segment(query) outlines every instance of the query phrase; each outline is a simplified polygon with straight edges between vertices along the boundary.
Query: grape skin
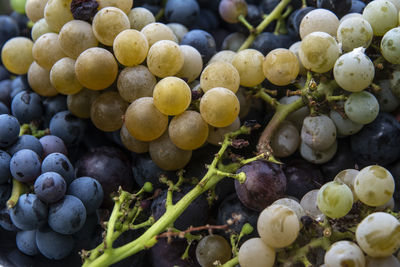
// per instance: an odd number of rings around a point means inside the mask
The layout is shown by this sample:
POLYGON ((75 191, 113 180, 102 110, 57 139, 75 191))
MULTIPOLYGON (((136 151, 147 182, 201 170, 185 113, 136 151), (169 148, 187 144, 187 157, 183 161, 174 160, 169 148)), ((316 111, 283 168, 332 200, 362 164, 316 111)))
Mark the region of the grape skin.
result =
POLYGON ((116 37, 113 43, 113 48, 114 54, 118 61, 125 66, 131 67, 142 63, 146 58, 149 47, 148 42, 145 36, 140 32, 136 30, 131 29, 127 29, 119 33, 116 37))
POLYGON ((275 85, 282 86, 290 84, 297 76, 299 74, 300 66, 296 55, 288 49, 279 48, 275 49, 268 53, 264 60, 263 65, 263 72, 265 76, 271 83, 275 85))
POLYGON ((252 87, 257 85, 261 83, 265 78, 263 71, 263 62, 264 58, 263 54, 258 51, 254 49, 246 49, 236 53, 232 61, 232 65, 238 70, 240 77, 240 85, 247 87, 252 87))
POLYGON ((362 251, 359 246, 353 242, 347 241, 339 241, 332 244, 329 249, 326 253, 324 258, 324 262, 327 267, 344 266, 365 267, 366 259, 362 251))
POLYGON ((318 193, 317 200, 317 205, 320 210, 326 215, 331 218, 340 218, 345 216, 351 209, 353 205, 353 194, 350 188, 346 185, 342 183, 335 181, 327 183, 321 187, 318 193))
POLYGON ((239 250, 238 257, 239 263, 241 267, 270 267, 274 266, 275 259, 276 255, 275 250, 271 247, 267 245, 259 238, 252 238, 243 243, 239 250))
POLYGON ((132 9, 131 9, 128 15, 128 16, 130 23, 131 28, 140 31, 147 25, 155 22, 155 18, 154 16, 148 9, 140 7, 136 7, 132 9))
POLYGON ((167 40, 162 40, 153 44, 150 48, 148 52, 147 61, 147 65, 151 73, 158 77, 162 78, 174 75, 179 72, 182 67, 184 63, 184 56, 178 45, 175 42, 167 40))
POLYGON ((240 79, 239 72, 230 63, 222 62, 215 62, 208 65, 202 72, 200 78, 200 84, 204 93, 211 89, 217 87, 223 87, 228 89, 235 93, 238 91, 239 87, 240 79))
POLYGON ((371 25, 373 32, 375 36, 382 36, 389 30, 397 26, 398 22, 398 12, 395 6, 391 2, 386 0, 380 1, 373 1, 368 4, 364 9, 362 15, 364 19, 368 21, 371 25))
POLYGON ((23 37, 16 37, 7 41, 3 46, 1 52, 1 58, 2 62, 7 69, 11 72, 18 74, 26 74, 30 66, 34 59, 32 52, 32 49, 34 45, 32 41, 27 38, 23 37))
POLYGON ((362 124, 368 124, 374 121, 378 115, 379 111, 379 104, 375 96, 370 93, 366 91, 360 91, 362 92, 352 93, 345 102, 345 112, 349 119, 357 123, 362 124))

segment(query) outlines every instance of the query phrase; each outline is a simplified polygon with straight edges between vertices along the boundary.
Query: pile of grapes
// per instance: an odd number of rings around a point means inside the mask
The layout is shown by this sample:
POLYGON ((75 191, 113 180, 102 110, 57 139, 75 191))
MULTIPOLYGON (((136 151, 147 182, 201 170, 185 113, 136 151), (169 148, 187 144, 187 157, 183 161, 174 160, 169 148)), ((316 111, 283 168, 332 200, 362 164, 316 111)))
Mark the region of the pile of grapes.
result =
POLYGON ((400 195, 397 189, 400 178, 400 0, 16 0, 10 0, 9 5, 0 4, 0 100, 0 237, 0 266, 11 266, 149 266, 160 267, 185 266, 263 267, 274 266, 377 267, 400 266, 400 195))

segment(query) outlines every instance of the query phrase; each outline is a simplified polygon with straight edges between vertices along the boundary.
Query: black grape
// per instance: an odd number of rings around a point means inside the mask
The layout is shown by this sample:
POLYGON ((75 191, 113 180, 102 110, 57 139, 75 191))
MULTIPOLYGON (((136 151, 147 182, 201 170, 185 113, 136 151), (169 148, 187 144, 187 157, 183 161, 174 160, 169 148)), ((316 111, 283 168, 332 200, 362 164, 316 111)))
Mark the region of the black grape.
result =
POLYGON ((4 66, 0 66, 0 81, 2 81, 10 78, 10 74, 6 68, 4 66))
POLYGON ((361 1, 357 0, 352 0, 352 5, 350 11, 349 9, 349 13, 362 13, 363 9, 365 8, 366 4, 361 1))
POLYGON ((11 220, 15 226, 23 230, 33 230, 46 225, 48 212, 47 207, 35 194, 25 194, 20 196, 18 201, 16 205, 10 210, 10 216, 11 220))
POLYGON ((5 42, 14 37, 18 36, 19 34, 19 30, 17 22, 9 16, 1 15, 0 18, 0 50, 1 50, 5 42))
POLYGON ((73 167, 71 163, 67 157, 63 154, 59 153, 53 153, 49 155, 43 160, 41 169, 42 173, 49 172, 55 172, 61 175, 65 180, 67 184, 70 184, 75 178, 75 172, 73 167))
POLYGON ((9 209, 6 207, 1 208, 0 206, 0 226, 4 229, 8 231, 18 231, 19 229, 15 226, 11 220, 10 215, 10 209, 9 209))
POLYGON ((305 15, 316 8, 312 7, 308 7, 310 6, 301 9, 298 9, 292 12, 288 19, 288 27, 289 29, 294 31, 298 36, 299 34, 299 30, 300 24, 305 15))
POLYGON ((36 230, 32 230, 28 231, 22 231, 17 233, 16 238, 16 244, 19 250, 25 254, 31 256, 37 255, 39 252, 36 242, 36 230))
POLYGON ((335 13, 338 17, 341 17, 348 13, 352 6, 352 0, 334 0, 336 1, 328 0, 318 0, 317 2, 317 6, 318 8, 322 8, 330 10, 335 13))
POLYGON ((103 189, 98 181, 90 177, 81 177, 76 179, 69 185, 68 190, 68 194, 76 197, 80 199, 86 208, 87 214, 91 214, 95 213, 100 206, 103 201, 103 189))
POLYGON ((68 110, 67 105, 66 96, 64 95, 59 94, 59 95, 52 97, 48 97, 43 100, 44 114, 43 119, 44 117, 44 125, 45 127, 49 127, 50 122, 53 116, 57 113, 63 111, 68 110))
POLYGON ((274 33, 270 32, 264 32, 262 33, 256 37, 254 41, 250 47, 259 51, 264 55, 266 55, 271 51, 277 48, 288 48, 293 42, 291 35, 275 35, 274 33))
POLYGON ((80 143, 83 138, 85 132, 85 128, 86 124, 85 121, 73 115, 68 111, 62 111, 55 114, 52 118, 50 122, 50 126, 49 126, 51 134, 55 135, 61 138, 67 146, 71 145, 76 145, 80 143))
POLYGON ((18 93, 24 91, 32 92, 27 80, 27 75, 19 75, 14 79, 12 80, 10 96, 12 100, 18 93))
POLYGON ((41 164, 39 156, 34 151, 27 149, 22 149, 13 155, 10 161, 10 170, 13 177, 18 180, 22 182, 31 182, 35 180, 39 176, 41 172, 41 164))
POLYGON ((2 102, 0 102, 0 114, 10 114, 10 111, 8 107, 2 102))
POLYGON ((11 80, 7 79, 5 79, 0 81, 0 101, 4 103, 6 106, 10 108, 11 104, 11 96, 10 96, 12 88, 12 84, 11 80))
POLYGON ((43 148, 41 144, 37 138, 31 135, 21 135, 15 143, 7 149, 7 151, 11 156, 15 154, 17 152, 23 149, 29 149, 37 153, 40 158, 42 158, 43 154, 43 148))
POLYGON ((10 164, 11 157, 10 156, 8 153, 2 150, 0 150, 0 184, 6 183, 11 179, 10 164))
POLYGON ((17 140, 19 135, 20 127, 18 120, 14 117, 6 114, 1 114, 0 117, 0 126, 1 124, 0 131, 0 147, 6 147, 12 144, 17 140))
POLYGON ((181 42, 181 45, 189 45, 197 49, 202 56, 203 62, 205 65, 209 60, 216 52, 216 44, 214 39, 208 32, 201 30, 192 30, 185 34, 181 42))
POLYGON ((58 201, 63 198, 66 192, 67 184, 62 176, 55 172, 45 172, 39 176, 36 180, 34 184, 34 191, 37 197, 41 200, 46 203, 53 203, 58 201))
POLYGON ((0 184, 0 208, 4 207, 5 206, 7 201, 11 195, 11 192, 12 188, 11 184, 7 183, 3 184, 0 184))
POLYGON ((194 23, 199 15, 200 8, 196 0, 168 0, 165 7, 164 16, 168 22, 174 22, 182 24, 189 27, 194 23))
POLYGON ((74 241, 71 235, 63 235, 54 231, 49 228, 43 228, 38 230, 37 229, 36 237, 36 241, 39 251, 46 257, 50 259, 60 260, 68 256, 72 252, 74 245, 74 241))
POLYGON ((45 157, 52 153, 56 152, 61 153, 65 155, 68 155, 68 151, 62 139, 56 136, 52 135, 45 135, 39 139, 40 144, 41 143, 43 150, 43 157, 45 157))
POLYGON ((18 119, 20 123, 31 123, 29 122, 40 120, 42 116, 43 112, 43 108, 41 99, 39 95, 35 93, 31 92, 24 91, 19 93, 12 99, 11 108, 12 114, 18 119))

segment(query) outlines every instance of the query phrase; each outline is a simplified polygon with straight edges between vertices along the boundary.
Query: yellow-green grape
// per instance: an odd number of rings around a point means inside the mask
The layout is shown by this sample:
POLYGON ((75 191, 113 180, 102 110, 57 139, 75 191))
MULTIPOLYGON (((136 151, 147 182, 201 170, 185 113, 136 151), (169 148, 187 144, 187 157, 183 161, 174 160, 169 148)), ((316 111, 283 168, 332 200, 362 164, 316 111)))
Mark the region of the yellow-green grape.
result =
POLYGON ((276 253, 274 249, 266 244, 259 238, 252 238, 245 241, 240 247, 238 255, 238 260, 241 267, 273 267, 275 262, 276 253))
POLYGON ((240 78, 239 73, 233 65, 229 63, 223 62, 215 62, 208 65, 202 72, 200 78, 200 84, 204 93, 211 89, 217 87, 223 87, 228 89, 235 93, 239 90, 240 78))
POLYGON ((98 10, 99 10, 106 7, 115 7, 120 9, 127 14, 129 13, 133 5, 133 0, 97 0, 98 5, 99 3, 98 10))
POLYGON ((240 120, 238 116, 234 121, 234 122, 229 125, 225 127, 217 128, 218 127, 209 126, 209 133, 207 138, 207 142, 214 145, 220 145, 221 142, 223 142, 225 134, 238 130, 240 127, 240 120))
POLYGON ((99 91, 95 91, 84 88, 79 92, 75 94, 72 95, 68 95, 67 100, 67 106, 69 111, 74 115, 80 118, 86 119, 90 118, 90 112, 92 104, 97 97, 101 94, 99 91))
POLYGON ((115 80, 117 76, 118 68, 117 62, 114 57, 110 52, 102 48, 94 47, 86 50, 80 54, 76 61, 75 66, 75 72, 78 80, 83 86, 93 90, 101 90, 106 88, 110 86, 115 80))
POLYGON ((161 113, 168 115, 177 115, 185 111, 189 106, 191 102, 191 92, 190 88, 187 83, 183 80, 179 78, 175 77, 166 77, 158 82, 154 88, 153 93, 154 104, 161 113))
POLYGON ((125 114, 125 123, 128 130, 131 135, 136 139, 142 141, 151 141, 156 139, 162 135, 167 128, 168 124, 168 116, 160 112, 154 105, 152 97, 143 97, 138 99, 131 103, 127 110, 125 114))
POLYGON ((16 12, 20 14, 25 14, 25 6, 26 0, 11 0, 9 1, 12 9, 16 12))
POLYGON ((298 201, 291 198, 281 198, 272 203, 272 205, 277 204, 283 205, 288 207, 293 210, 296 214, 299 220, 304 216, 306 216, 306 213, 304 209, 298 201))
POLYGON ((167 130, 161 137, 151 142, 149 146, 149 153, 151 158, 157 166, 164 170, 172 171, 173 170, 177 170, 183 168, 190 160, 192 155, 192 151, 188 150, 183 150, 177 147, 171 140, 168 134, 167 130))
POLYGON ((127 29, 130 29, 130 22, 127 15, 119 8, 111 7, 105 7, 97 12, 93 19, 92 26, 93 32, 98 41, 103 44, 108 46, 112 46, 115 38, 121 32, 127 29))
POLYGON ((29 39, 24 37, 16 37, 9 40, 3 45, 1 53, 1 59, 4 66, 11 72, 15 74, 26 74, 30 66, 34 60, 32 53, 33 42, 29 39))
POLYGON ((319 209, 317 205, 317 198, 319 190, 317 188, 306 193, 302 198, 300 202, 300 204, 303 208, 308 216, 319 220, 325 217, 319 209))
POLYGON ((156 76, 162 78, 175 75, 182 67, 184 63, 184 56, 178 44, 172 41, 168 40, 162 40, 157 42, 151 46, 148 52, 147 61, 147 65, 150 71, 156 76))
POLYGON ((343 51, 349 52, 356 48, 361 47, 368 48, 372 40, 373 36, 373 31, 371 26, 368 21, 367 21, 361 17, 354 17, 346 20, 340 23, 337 33, 337 37, 340 44, 341 43, 343 51))
POLYGON ((199 263, 202 267, 213 267, 215 266, 214 262, 218 262, 222 264, 226 263, 231 257, 232 251, 231 247, 224 237, 220 236, 221 235, 210 234, 201 239, 198 244, 196 248, 196 258, 199 263))
POLYGON ((148 41, 150 47, 157 42, 163 40, 169 40, 175 42, 177 42, 177 38, 173 32, 169 27, 162 23, 156 22, 149 24, 142 28, 141 32, 145 35, 148 41))
MULTIPOLYGON (((366 267, 366 260, 364 255, 360 247, 356 243, 348 241, 342 240, 343 241, 338 241, 332 244, 325 254, 324 261, 326 267, 339 267, 343 266, 362 267, 366 267)), ((379 266, 382 267, 384 266, 379 266)))
POLYGON ((147 25, 155 22, 155 18, 154 16, 148 9, 140 7, 138 7, 131 9, 131 10, 128 15, 128 16, 130 23, 131 28, 140 31, 147 25))
POLYGON ((332 69, 340 53, 340 48, 335 39, 330 35, 324 32, 314 32, 309 34, 302 40, 299 51, 299 57, 304 67, 318 73, 323 73, 328 71, 332 69))
POLYGON ((98 45, 98 41, 95 36, 93 32, 91 24, 87 22, 79 20, 73 20, 66 23, 61 29, 58 37, 61 48, 68 57, 75 59, 85 50, 92 47, 96 47, 98 45))
POLYGON ((153 93, 153 89, 157 82, 155 77, 148 69, 148 68, 142 65, 137 66, 124 68, 120 73, 118 77, 117 86, 119 92, 122 98, 126 101, 130 103, 141 97, 152 97, 153 93))
POLYGON ((393 177, 390 172, 386 169, 380 166, 376 165, 372 165, 364 168, 358 173, 355 179, 354 184, 354 189, 357 196, 360 201, 366 205, 375 207, 383 205, 389 201, 392 197, 395 189, 395 185, 393 177))
POLYGON ((207 123, 203 120, 200 114, 196 111, 189 110, 182 113, 174 117, 170 122, 168 130, 171 141, 179 148, 186 150, 194 150, 200 147, 204 144, 207 139, 209 131, 207 123))
POLYGON ((131 135, 127 129, 125 124, 123 124, 120 131, 120 137, 123 144, 127 149, 136 153, 144 153, 148 152, 149 148, 149 142, 140 141, 136 139, 131 135))
POLYGON ((299 51, 301 43, 301 41, 300 41, 293 43, 289 48, 289 50, 295 54, 298 59, 299 65, 299 74, 304 75, 308 72, 306 70, 305 68, 301 62, 299 56, 299 51))
POLYGON ((182 24, 178 23, 168 23, 167 26, 172 30, 176 37, 178 42, 181 42, 183 38, 184 35, 189 31, 187 27, 182 24))
POLYGON ((257 229, 260 236, 263 242, 269 246, 276 248, 282 248, 291 245, 296 239, 299 233, 300 229, 300 222, 295 212, 290 208, 286 206, 279 204, 273 204, 268 207, 261 212, 258 219, 257 224, 257 229))
POLYGON ((32 52, 34 60, 41 66, 47 70, 51 70, 52 66, 60 59, 67 56, 61 48, 58 38, 58 34, 54 33, 46 33, 39 37, 33 45, 32 52))
POLYGON ((33 62, 30 67, 27 74, 28 80, 28 82, 31 88, 38 94, 42 96, 49 97, 54 96, 58 94, 58 92, 53 86, 50 81, 50 71, 42 67, 35 62, 33 62))
POLYGON ((359 172, 358 170, 354 169, 345 169, 340 172, 334 177, 334 181, 337 181, 346 184, 351 190, 353 194, 353 199, 355 203, 358 199, 354 189, 354 182, 356 177, 359 172))
POLYGON ((59 93, 67 95, 76 93, 80 91, 83 87, 79 82, 76 77, 75 72, 75 60, 67 57, 65 57, 56 62, 53 66, 50 72, 50 82, 59 93))
POLYGON ((263 63, 263 71, 265 76, 271 83, 275 85, 282 86, 290 84, 296 78, 299 73, 299 64, 297 56, 292 52, 289 49, 279 48, 271 51, 267 54, 263 63))
POLYGON ((47 0, 27 0, 25 6, 25 11, 26 15, 32 22, 36 22, 41 19, 44 18, 44 9, 47 3, 47 0))
POLYGON ((148 42, 145 36, 140 32, 136 30, 131 29, 127 29, 119 33, 115 39, 113 44, 113 48, 114 54, 117 59, 122 65, 130 67, 140 64, 145 60, 149 49, 148 42))
POLYGON ((184 63, 180 70, 176 74, 176 76, 185 80, 189 83, 195 80, 199 76, 202 71, 203 67, 203 63, 201 55, 198 51, 198 50, 191 46, 185 45, 181 45, 180 48, 183 54, 184 58, 184 63))
POLYGON ((377 267, 375 266, 384 267, 400 267, 400 263, 399 258, 394 256, 395 255, 391 255, 387 257, 379 257, 379 258, 367 256, 365 257, 366 261, 366 263, 365 267, 377 267))
POLYGON ((209 60, 208 64, 209 64, 220 61, 232 64, 233 60, 236 55, 236 52, 228 50, 222 50, 217 53, 209 60))
POLYGON ((47 23, 51 29, 55 32, 59 32, 64 24, 74 19, 72 13, 70 9, 70 5, 72 1, 73 0, 48 0, 48 1, 44 9, 44 19, 45 17, 47 23))
POLYGON ((396 7, 390 1, 384 0, 378 1, 373 1, 368 4, 364 9, 362 14, 363 18, 369 22, 373 30, 374 36, 382 36, 388 31, 393 28, 395 28, 398 24, 398 12, 396 7))
POLYGON ((400 57, 399 53, 400 45, 399 47, 400 33, 400 27, 396 27, 386 32, 381 41, 380 47, 382 55, 386 60, 393 64, 400 64, 400 57))
POLYGON ((302 40, 309 34, 313 32, 324 32, 332 36, 336 36, 337 31, 339 24, 339 20, 337 16, 331 11, 323 8, 318 8, 320 9, 315 9, 307 13, 303 18, 300 24, 299 29, 299 33, 302 40))
POLYGON ((317 201, 318 208, 327 216, 331 218, 340 218, 345 216, 351 209, 353 205, 353 194, 350 188, 346 184, 336 181, 332 181, 323 185, 318 192, 317 201))
POLYGON ((240 80, 240 85, 247 87, 253 87, 261 83, 265 78, 263 71, 263 63, 264 57, 261 52, 254 49, 246 49, 237 53, 233 59, 232 64, 239 72, 240 80))
POLYGON ((33 41, 35 41, 41 36, 44 34, 53 32, 53 31, 48 25, 45 19, 43 18, 42 18, 34 24, 31 30, 31 36, 33 41))
POLYGON ((110 132, 118 130, 122 127, 123 121, 123 116, 125 113, 128 106, 128 103, 122 99, 118 93, 119 92, 109 91, 103 93, 94 100, 91 106, 90 117, 94 125, 99 129, 106 132, 110 132))
POLYGON ((242 118, 246 117, 249 112, 251 108, 253 103, 251 95, 247 93, 245 88, 241 87, 239 87, 239 89, 236 93, 236 95, 239 101, 240 105, 239 119, 240 118, 242 118))
POLYGON ((233 123, 239 114, 240 108, 239 100, 233 92, 228 89, 221 87, 217 87, 207 91, 202 97, 200 103, 200 112, 203 118, 206 122, 212 126, 217 127, 225 127, 233 123))
POLYGON ((368 256, 375 257, 386 257, 392 255, 400 246, 400 223, 397 218, 390 214, 385 212, 374 212, 363 219, 358 225, 356 231, 356 240, 358 244, 361 248, 368 256))

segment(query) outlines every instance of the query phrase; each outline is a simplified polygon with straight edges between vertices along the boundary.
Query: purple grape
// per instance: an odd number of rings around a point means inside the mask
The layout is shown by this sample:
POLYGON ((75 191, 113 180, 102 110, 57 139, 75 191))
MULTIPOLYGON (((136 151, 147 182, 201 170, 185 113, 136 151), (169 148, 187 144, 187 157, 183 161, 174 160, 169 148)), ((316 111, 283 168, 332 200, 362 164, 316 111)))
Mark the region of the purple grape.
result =
POLYGON ((12 114, 22 123, 29 123, 33 121, 40 120, 43 114, 43 108, 41 99, 39 95, 33 92, 24 91, 19 93, 12 99, 11 108, 12 114))
POLYGON ((75 174, 74 169, 71 163, 67 157, 63 154, 59 153, 53 153, 49 155, 43 160, 41 169, 42 173, 49 172, 55 172, 59 174, 64 178, 66 183, 69 184, 75 179, 75 174))
POLYGON ((6 207, 2 208, 0 208, 0 226, 7 231, 13 231, 15 232, 19 230, 13 223, 11 220, 10 215, 10 209, 9 209, 6 207))
POLYGON ((43 148, 44 154, 43 152, 43 157, 45 157, 52 153, 56 152, 61 153, 67 156, 68 155, 68 151, 62 139, 56 136, 52 135, 46 135, 39 139, 39 141, 41 144, 43 148))
POLYGON ((17 140, 19 135, 20 127, 18 120, 14 117, 10 115, 6 114, 1 114, 0 117, 0 126, 1 124, 0 131, 0 147, 6 147, 12 144, 17 140))
POLYGON ((48 228, 38 229, 36 235, 36 242, 39 250, 45 257, 50 259, 59 260, 64 258, 68 256, 72 252, 74 245, 74 241, 71 235, 65 235, 55 232, 48 228))
POLYGON ((36 242, 36 230, 32 230, 28 231, 22 231, 17 233, 16 238, 16 244, 19 250, 25 254, 31 256, 37 255, 39 252, 36 242))
POLYGON ((48 212, 47 207, 35 194, 25 194, 20 196, 18 201, 16 205, 10 210, 10 216, 11 220, 15 226, 23 230, 34 230, 46 224, 48 212))
POLYGON ((41 164, 39 156, 34 151, 27 149, 22 149, 14 154, 10 161, 10 170, 13 177, 19 181, 24 182, 31 182, 35 180, 39 176, 41 172, 41 164))
POLYGON ((246 181, 241 185, 239 181, 235 180, 235 186, 238 197, 245 206, 251 209, 259 212, 283 196, 286 189, 286 183, 287 185, 286 177, 280 166, 272 163, 261 161, 256 161, 243 166, 237 170, 237 173, 244 172, 246 175, 246 181))
POLYGON ((3 184, 0 184, 0 208, 4 207, 6 204, 6 203, 11 195, 12 188, 11 184, 7 183, 3 184))
POLYGON ((9 147, 7 151, 11 156, 15 154, 18 151, 24 149, 29 149, 37 153, 40 158, 42 158, 43 154, 43 148, 41 144, 37 138, 31 135, 21 135, 13 145, 9 147))
POLYGON ((11 157, 10 156, 8 153, 2 150, 0 150, 0 184, 6 183, 11 179, 10 164, 11 157))
POLYGON ((54 203, 58 201, 63 198, 66 192, 66 188, 67 186, 65 181, 62 176, 55 172, 45 172, 39 176, 36 180, 34 184, 34 189, 35 193, 39 199, 46 203, 54 203))
POLYGON ((200 9, 198 4, 196 0, 168 0, 165 9, 165 17, 168 22, 173 22, 180 23, 188 27, 190 27, 196 20, 199 15, 200 9))
POLYGON ((67 146, 78 145, 82 140, 84 135, 86 124, 84 120, 77 117, 73 115, 68 111, 62 111, 55 114, 51 119, 49 127, 51 134, 57 136, 63 140, 67 146))
POLYGON ((76 179, 69 185, 68 192, 69 195, 72 195, 80 199, 84 205, 86 209, 87 214, 91 214, 95 213, 100 206, 103 200, 103 189, 98 181, 90 177, 81 177, 76 179))

